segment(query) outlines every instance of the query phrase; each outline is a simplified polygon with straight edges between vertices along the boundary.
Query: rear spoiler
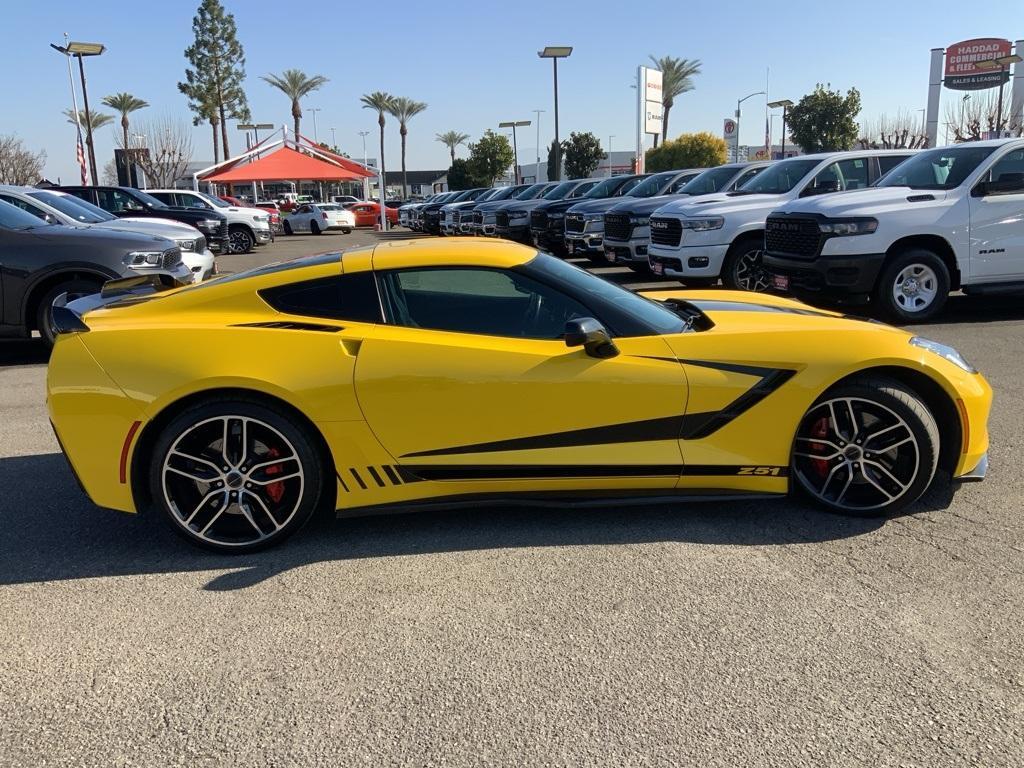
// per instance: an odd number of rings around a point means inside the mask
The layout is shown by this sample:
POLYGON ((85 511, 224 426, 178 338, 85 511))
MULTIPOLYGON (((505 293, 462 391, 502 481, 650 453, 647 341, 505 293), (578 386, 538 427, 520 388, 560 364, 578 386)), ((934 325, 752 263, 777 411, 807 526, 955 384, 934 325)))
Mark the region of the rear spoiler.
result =
POLYGON ((99 293, 70 299, 67 293, 63 293, 56 297, 50 309, 53 329, 58 334, 66 333, 87 332, 89 329, 82 318, 88 312, 130 297, 140 297, 173 289, 187 285, 166 274, 156 274, 116 279, 105 282, 99 293))

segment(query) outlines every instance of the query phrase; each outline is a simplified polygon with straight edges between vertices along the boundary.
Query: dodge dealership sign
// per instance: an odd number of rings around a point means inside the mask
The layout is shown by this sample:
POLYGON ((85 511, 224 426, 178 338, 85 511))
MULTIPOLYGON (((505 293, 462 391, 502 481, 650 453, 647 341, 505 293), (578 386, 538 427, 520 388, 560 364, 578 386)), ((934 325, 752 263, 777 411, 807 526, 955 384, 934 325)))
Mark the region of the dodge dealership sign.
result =
POLYGON ((998 69, 986 69, 977 67, 977 62, 989 61, 1011 55, 1011 41, 997 38, 979 38, 961 42, 951 45, 946 49, 945 56, 944 84, 948 88, 956 90, 980 90, 998 86, 1008 80, 1009 72, 998 69))

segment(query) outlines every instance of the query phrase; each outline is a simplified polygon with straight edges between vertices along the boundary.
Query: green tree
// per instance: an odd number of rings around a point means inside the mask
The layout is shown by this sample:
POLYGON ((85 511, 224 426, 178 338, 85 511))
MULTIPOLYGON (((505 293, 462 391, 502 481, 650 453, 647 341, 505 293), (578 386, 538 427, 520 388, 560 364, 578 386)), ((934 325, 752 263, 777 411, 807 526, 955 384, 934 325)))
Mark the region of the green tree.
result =
POLYGON ((214 128, 214 153, 216 158, 216 124, 220 126, 224 158, 230 157, 227 123, 228 118, 244 121, 250 119, 249 107, 242 85, 245 75, 245 59, 243 47, 237 38, 237 28, 233 14, 227 13, 219 0, 202 0, 193 21, 194 43, 183 52, 190 65, 185 69, 185 82, 178 82, 178 89, 189 99, 189 107, 196 115, 195 125, 202 120, 209 121, 214 128))
MULTIPOLYGON (((662 100, 663 108, 662 141, 667 140, 670 113, 676 97, 694 89, 692 78, 701 72, 702 61, 695 59, 693 60, 668 56, 657 58, 650 54, 651 60, 657 69, 662 72, 662 100)), ((655 147, 658 147, 658 138, 655 134, 655 147)))
POLYGON ((466 143, 470 137, 468 134, 452 130, 441 134, 436 134, 436 140, 444 144, 449 149, 452 163, 455 164, 455 151, 458 146, 466 143))
MULTIPOLYGON (((91 125, 91 129, 94 134, 99 129, 113 122, 114 118, 108 114, 90 110, 88 124, 86 118, 86 114, 84 110, 79 110, 78 114, 82 130, 87 131, 91 125)), ((66 109, 62 112, 67 118, 67 123, 76 124, 74 111, 71 109, 66 109)))
POLYGON ((663 142, 660 146, 649 150, 645 153, 645 167, 648 172, 656 172, 680 169, 711 167, 723 164, 727 159, 727 144, 723 139, 709 132, 681 134, 677 139, 663 142))
POLYGON ((471 189, 482 185, 473 174, 470 161, 463 159, 457 159, 452 162, 447 175, 447 185, 450 190, 455 191, 471 189))
POLYGON ((838 90, 832 91, 829 86, 818 83, 813 92, 804 96, 797 104, 788 110, 787 127, 792 140, 807 153, 848 150, 857 143, 859 128, 855 119, 861 110, 861 96, 856 88, 850 88, 845 97, 838 90))
POLYGON ((265 75, 260 78, 283 93, 291 100, 294 133, 297 141, 300 134, 300 125, 302 114, 300 100, 313 91, 317 90, 328 82, 328 78, 321 75, 308 75, 300 70, 294 69, 285 69, 281 75, 265 75))
MULTIPOLYGON (((129 135, 129 114, 149 106, 147 102, 127 92, 122 92, 113 95, 109 95, 103 98, 102 103, 120 113, 121 117, 122 139, 122 147, 125 151, 124 157, 127 158, 130 146, 129 135)), ((107 169, 105 165, 104 174, 107 169)))
POLYGON ((595 171, 606 154, 602 147, 599 139, 591 132, 572 132, 565 142, 563 151, 566 174, 569 179, 576 179, 587 178, 595 171))
POLYGON ((480 186, 490 186, 508 170, 515 158, 513 149, 507 137, 497 134, 488 129, 478 141, 469 145, 470 152, 469 165, 469 170, 480 186))
MULTIPOLYGON (((546 167, 546 177, 548 181, 553 181, 560 178, 560 170, 556 165, 557 161, 556 152, 556 143, 552 141, 548 149, 546 167)), ((564 162, 565 150, 565 141, 561 142, 562 148, 561 155, 564 162)))
POLYGON ((408 199, 408 188, 406 166, 407 123, 411 118, 426 110, 428 105, 423 102, 419 102, 406 97, 396 97, 390 102, 389 113, 399 121, 401 142, 402 195, 402 199, 408 199))
POLYGON ((386 122, 385 114, 390 112, 391 103, 395 97, 385 92, 376 91, 359 97, 364 109, 374 109, 378 115, 378 123, 380 135, 380 156, 378 161, 381 176, 385 178, 385 126, 386 122))

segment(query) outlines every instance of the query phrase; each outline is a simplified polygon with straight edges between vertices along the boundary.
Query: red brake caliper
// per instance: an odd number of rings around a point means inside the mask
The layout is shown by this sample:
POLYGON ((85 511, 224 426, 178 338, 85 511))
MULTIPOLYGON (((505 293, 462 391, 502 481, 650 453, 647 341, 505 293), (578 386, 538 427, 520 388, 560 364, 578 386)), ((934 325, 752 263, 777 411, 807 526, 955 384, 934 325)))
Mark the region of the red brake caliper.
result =
MULTIPOLYGON (((812 437, 825 438, 828 434, 828 417, 821 417, 815 423, 811 430, 812 437)), ((814 467, 821 477, 825 477, 829 470, 829 463, 827 459, 810 459, 811 463, 814 467)), ((811 453, 824 453, 828 450, 828 446, 822 443, 810 442, 811 453)))
MULTIPOLYGON (((282 499, 284 492, 284 483, 280 481, 268 484, 266 487, 266 491, 270 498, 276 503, 282 499)), ((264 470, 265 474, 270 476, 282 473, 283 469, 281 465, 271 465, 264 470)), ((267 453, 268 458, 277 458, 281 453, 275 448, 270 448, 267 453)))

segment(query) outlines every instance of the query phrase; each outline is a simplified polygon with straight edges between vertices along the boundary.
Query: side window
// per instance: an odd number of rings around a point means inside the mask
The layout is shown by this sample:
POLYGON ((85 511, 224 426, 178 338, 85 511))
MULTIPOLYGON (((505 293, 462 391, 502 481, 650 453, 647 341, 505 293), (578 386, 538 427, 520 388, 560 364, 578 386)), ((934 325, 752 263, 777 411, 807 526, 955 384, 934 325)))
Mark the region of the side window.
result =
POLYGON ((1014 150, 1005 155, 995 163, 987 174, 988 188, 988 194, 1007 194, 1024 192, 1024 150, 1014 150))
POLYGON ((816 175, 811 187, 818 193, 864 188, 868 186, 868 160, 864 158, 849 158, 830 164, 816 175))
POLYGON ((878 156, 878 159, 880 174, 884 176, 888 172, 904 161, 910 156, 906 155, 899 155, 895 156, 891 155, 878 156))
POLYGON ((558 339, 563 336, 566 321, 593 315, 583 305, 553 289, 526 276, 510 270, 465 268, 433 268, 381 273, 385 314, 388 322, 399 326, 515 338, 558 339))
POLYGON ((178 199, 178 205, 191 208, 207 210, 212 209, 212 206, 196 196, 183 193, 178 193, 174 196, 178 199))
POLYGON ((37 207, 18 198, 6 195, 0 194, 0 201, 10 204, 43 220, 47 220, 47 214, 37 207))
POLYGON ((99 207, 113 213, 128 211, 141 210, 142 207, 132 198, 119 190, 99 189, 97 193, 99 207))
POLYGON ((765 170, 765 166, 745 170, 734 183, 731 188, 733 189, 737 189, 764 170, 765 170))
POLYGON ((665 194, 675 194, 686 185, 693 180, 693 176, 683 176, 673 182, 669 189, 665 191, 665 194))
POLYGON ((380 301, 373 272, 359 272, 346 275, 341 275, 295 283, 262 290, 259 295, 276 310, 287 314, 371 323, 378 323, 382 321, 380 301))
POLYGON ((597 182, 596 181, 580 184, 577 188, 572 191, 568 197, 571 199, 580 197, 590 190, 597 182))

